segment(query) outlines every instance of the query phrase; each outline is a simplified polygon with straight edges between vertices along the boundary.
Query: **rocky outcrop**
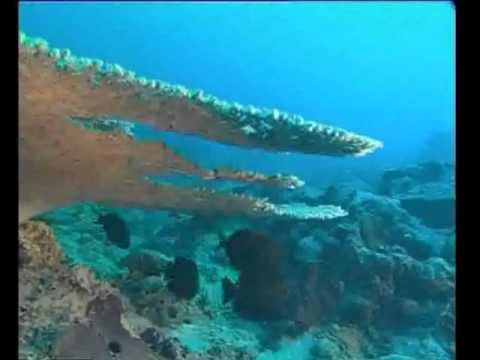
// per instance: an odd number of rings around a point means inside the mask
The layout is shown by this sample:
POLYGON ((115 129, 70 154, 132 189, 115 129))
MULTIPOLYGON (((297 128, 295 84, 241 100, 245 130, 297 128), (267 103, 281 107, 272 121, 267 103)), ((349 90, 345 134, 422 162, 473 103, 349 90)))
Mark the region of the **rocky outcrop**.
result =
POLYGON ((137 341, 121 322, 122 310, 120 295, 116 289, 106 283, 96 280, 94 274, 87 269, 79 266, 73 267, 65 264, 62 250, 58 245, 51 231, 45 224, 38 222, 28 222, 20 225, 19 230, 20 263, 19 274, 19 354, 39 359, 48 356, 85 356, 97 359, 111 359, 111 352, 121 352, 133 358, 148 359, 149 351, 143 342, 137 341))
POLYGON ((454 166, 450 164, 446 164, 438 162, 426 162, 410 167, 399 169, 393 169, 385 171, 382 177, 380 191, 384 194, 399 200, 402 207, 410 213, 418 218, 427 226, 434 228, 450 228, 454 226, 455 220, 454 166))

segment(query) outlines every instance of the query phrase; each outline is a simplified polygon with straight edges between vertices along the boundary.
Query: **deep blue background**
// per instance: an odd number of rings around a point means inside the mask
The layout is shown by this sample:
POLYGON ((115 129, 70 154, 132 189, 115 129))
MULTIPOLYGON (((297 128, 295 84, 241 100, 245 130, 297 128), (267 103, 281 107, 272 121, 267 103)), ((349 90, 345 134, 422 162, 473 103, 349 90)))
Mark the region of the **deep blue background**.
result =
POLYGON ((287 111, 302 114, 305 118, 333 124, 377 138, 385 143, 384 149, 364 159, 329 159, 322 157, 283 155, 256 156, 259 152, 219 151, 216 146, 183 142, 183 146, 191 156, 208 164, 218 163, 271 171, 280 170, 294 172, 308 180, 332 180, 352 169, 366 176, 381 167, 414 161, 432 131, 452 131, 454 116, 454 9, 448 2, 428 3, 253 3, 21 3, 20 8, 20 29, 30 35, 44 37, 55 47, 68 47, 76 54, 118 63, 141 75, 204 90, 221 98, 262 107, 274 107, 287 111))

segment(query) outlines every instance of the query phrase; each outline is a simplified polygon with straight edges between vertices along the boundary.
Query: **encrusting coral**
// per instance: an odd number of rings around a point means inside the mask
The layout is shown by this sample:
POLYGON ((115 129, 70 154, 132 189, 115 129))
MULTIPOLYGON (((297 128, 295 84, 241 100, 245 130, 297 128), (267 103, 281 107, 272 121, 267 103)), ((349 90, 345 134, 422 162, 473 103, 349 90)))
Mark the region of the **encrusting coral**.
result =
POLYGON ((124 353, 132 358, 147 359, 149 355, 148 347, 142 342, 135 339, 124 327, 120 320, 122 311, 118 290, 106 283, 98 281, 90 270, 80 266, 72 267, 64 263, 64 256, 49 228, 41 222, 25 222, 20 225, 19 230, 20 265, 19 272, 19 341, 20 355, 34 359, 39 359, 54 355, 63 356, 73 355, 78 356, 85 355, 97 359, 111 359, 108 347, 110 341, 120 342, 124 353), (109 311, 116 311, 109 317, 103 315, 98 306, 102 304, 108 304, 109 311))
POLYGON ((324 205, 310 209, 304 203, 293 207, 278 206, 265 199, 237 195, 199 188, 178 188, 174 186, 157 184, 147 180, 146 176, 174 172, 191 173, 209 181, 224 178, 282 186, 289 188, 301 186, 302 181, 293 176, 281 175, 271 176, 241 171, 204 169, 180 156, 160 142, 141 142, 134 138, 132 131, 136 123, 142 123, 155 129, 199 135, 215 141, 246 147, 256 147, 271 151, 289 151, 336 156, 362 156, 382 146, 380 142, 345 130, 304 120, 300 117, 275 110, 267 110, 227 103, 205 93, 139 77, 117 65, 106 64, 102 61, 76 57, 67 49, 61 50, 49 47, 45 40, 32 38, 20 32, 19 39, 19 134, 20 221, 56 207, 79 201, 90 201, 119 206, 134 206, 147 208, 182 209, 209 214, 238 214, 325 219, 345 215, 340 207, 324 205))
POLYGON ((54 355, 61 358, 84 357, 99 360, 108 360, 117 358, 155 360, 156 358, 146 344, 137 336, 133 337, 129 330, 125 328, 122 322, 123 307, 120 298, 112 294, 104 298, 95 298, 89 302, 86 315, 88 323, 73 324, 64 332, 55 345, 54 355))
POLYGON ((52 232, 48 226, 41 222, 26 222, 19 225, 19 242, 20 254, 19 259, 21 267, 28 264, 29 266, 36 267, 46 266, 49 267, 57 267, 63 262, 63 253, 57 244, 52 232))

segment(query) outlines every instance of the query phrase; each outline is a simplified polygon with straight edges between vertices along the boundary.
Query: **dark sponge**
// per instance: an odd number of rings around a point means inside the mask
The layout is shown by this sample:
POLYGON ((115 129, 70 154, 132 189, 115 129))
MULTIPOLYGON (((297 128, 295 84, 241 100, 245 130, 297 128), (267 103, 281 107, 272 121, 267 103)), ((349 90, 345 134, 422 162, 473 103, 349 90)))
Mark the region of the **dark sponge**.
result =
POLYGON ((166 274, 168 281, 168 289, 178 297, 178 298, 191 299, 198 293, 199 287, 199 275, 197 266, 195 262, 189 259, 181 257, 176 257, 174 262, 168 265, 166 269, 166 274))
POLYGON ((117 214, 112 212, 99 216, 97 223, 102 225, 107 237, 108 241, 120 248, 125 249, 129 248, 130 244, 130 232, 128 227, 125 221, 117 214))

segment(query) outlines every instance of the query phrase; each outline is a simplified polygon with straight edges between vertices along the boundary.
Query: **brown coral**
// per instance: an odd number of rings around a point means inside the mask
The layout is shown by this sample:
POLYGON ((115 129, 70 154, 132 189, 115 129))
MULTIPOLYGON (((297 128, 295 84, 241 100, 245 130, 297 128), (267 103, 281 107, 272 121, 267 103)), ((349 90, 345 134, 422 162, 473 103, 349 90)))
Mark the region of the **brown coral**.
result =
MULTIPOLYGON (((117 296, 117 291, 107 284, 96 280, 94 276, 88 269, 81 267, 72 268, 62 262, 63 256, 50 229, 45 224, 36 222, 28 222, 19 225, 19 244, 22 264, 19 273, 19 341, 21 354, 31 353, 46 356, 54 339, 68 329, 66 335, 67 340, 73 331, 75 343, 81 342, 84 332, 91 333, 90 329, 86 331, 92 319, 91 315, 92 302, 102 302, 117 296)), ((90 346, 94 346, 96 339, 91 339, 90 346)))
POLYGON ((55 239, 51 230, 45 223, 31 221, 20 224, 19 229, 20 264, 22 266, 27 265, 34 267, 40 266, 55 267, 59 266, 64 259, 63 253, 55 239))
POLYGON ((83 324, 74 324, 69 327, 59 339, 55 346, 55 355, 62 358, 73 357, 84 357, 99 360, 112 360, 112 352, 118 357, 128 359, 154 359, 153 355, 146 345, 139 338, 133 338, 128 331, 122 324, 122 316, 123 308, 120 299, 114 295, 110 295, 104 299, 95 298, 88 303, 88 310, 86 315, 89 321, 83 324))
MULTIPOLYGON (((68 50, 50 49, 45 41, 30 38, 20 33, 19 62, 19 140, 20 220, 25 220, 38 213, 77 201, 91 201, 120 206, 134 205, 148 208, 183 209, 209 214, 213 213, 286 216, 295 217, 296 211, 288 211, 265 200, 222 193, 196 188, 178 188, 173 186, 153 184, 146 180, 147 176, 173 172, 189 173, 205 179, 225 178, 291 187, 302 184, 293 176, 272 176, 240 171, 211 171, 200 167, 175 153, 160 142, 140 142, 119 125, 111 126, 115 119, 128 119, 152 126, 157 129, 200 135, 213 140, 248 147, 262 147, 275 151, 295 151, 333 155, 363 155, 381 146, 380 142, 329 126, 313 123, 275 110, 265 113, 257 109, 248 109, 181 88, 137 78, 117 65, 107 65, 100 61, 73 57, 68 50)), ((336 208, 326 207, 311 210, 320 218, 340 216, 343 212, 336 208)))

